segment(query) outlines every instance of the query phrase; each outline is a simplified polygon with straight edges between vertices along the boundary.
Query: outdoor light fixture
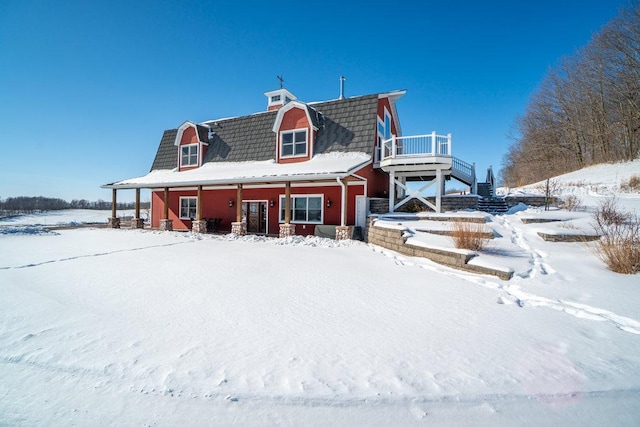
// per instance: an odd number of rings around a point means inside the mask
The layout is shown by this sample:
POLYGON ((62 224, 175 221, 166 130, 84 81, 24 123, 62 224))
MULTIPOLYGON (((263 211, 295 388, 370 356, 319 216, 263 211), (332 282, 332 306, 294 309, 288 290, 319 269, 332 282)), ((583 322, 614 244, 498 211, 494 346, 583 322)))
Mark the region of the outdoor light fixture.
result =
POLYGON ((229 207, 233 207, 234 205, 234 201, 233 199, 229 199, 229 207))
POLYGON ((273 199, 270 199, 269 205, 270 207, 274 207, 275 203, 273 199))
POLYGON ((331 207, 332 203, 331 199, 327 199, 327 200, 326 204, 327 208, 331 207))

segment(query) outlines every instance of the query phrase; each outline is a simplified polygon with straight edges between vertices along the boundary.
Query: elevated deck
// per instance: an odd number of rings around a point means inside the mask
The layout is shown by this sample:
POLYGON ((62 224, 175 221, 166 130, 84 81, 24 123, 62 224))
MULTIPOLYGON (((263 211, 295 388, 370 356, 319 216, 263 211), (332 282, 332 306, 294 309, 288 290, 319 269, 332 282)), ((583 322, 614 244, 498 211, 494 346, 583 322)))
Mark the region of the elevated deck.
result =
POLYGON ((394 172, 406 177, 436 177, 436 171, 440 170, 445 176, 451 176, 472 187, 475 185, 475 166, 451 155, 451 134, 445 135, 438 135, 434 132, 426 135, 399 137, 393 137, 383 142, 379 165, 386 173, 394 172))
POLYGON ((440 199, 444 192, 443 179, 454 178, 470 187, 472 193, 476 193, 477 187, 475 165, 463 161, 451 155, 451 134, 445 135, 437 135, 435 131, 430 134, 415 136, 399 137, 393 136, 382 144, 379 162, 379 167, 390 175, 390 211, 393 211, 413 198, 418 199, 436 211, 440 213, 440 199), (436 205, 425 200, 422 196, 422 192, 436 182, 436 205), (412 190, 405 185, 407 181, 413 180, 428 181, 417 191, 412 190), (395 203, 396 186, 400 187, 409 195, 399 202, 395 203))

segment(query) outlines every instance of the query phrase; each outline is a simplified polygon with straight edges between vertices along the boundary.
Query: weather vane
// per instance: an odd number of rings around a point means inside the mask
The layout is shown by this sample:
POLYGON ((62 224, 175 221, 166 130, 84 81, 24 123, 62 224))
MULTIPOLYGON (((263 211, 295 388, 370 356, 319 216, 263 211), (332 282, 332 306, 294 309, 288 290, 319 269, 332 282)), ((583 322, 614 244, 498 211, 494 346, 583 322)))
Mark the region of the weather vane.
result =
POLYGON ((282 75, 278 75, 277 78, 280 82, 280 88, 283 88, 284 79, 283 79, 282 75))

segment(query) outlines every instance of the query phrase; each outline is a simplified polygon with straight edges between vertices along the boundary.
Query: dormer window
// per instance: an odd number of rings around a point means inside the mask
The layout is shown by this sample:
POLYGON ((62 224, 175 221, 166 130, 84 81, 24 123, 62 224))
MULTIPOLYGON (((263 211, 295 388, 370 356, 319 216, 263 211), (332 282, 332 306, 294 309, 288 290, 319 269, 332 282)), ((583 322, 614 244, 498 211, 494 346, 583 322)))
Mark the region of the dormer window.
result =
POLYGON ((190 144, 181 146, 181 150, 180 165, 181 167, 185 167, 198 166, 198 144, 190 144))
POLYGON ((290 157, 299 157, 307 155, 307 129, 297 129, 299 130, 285 131, 281 132, 281 145, 280 156, 281 158, 290 157))

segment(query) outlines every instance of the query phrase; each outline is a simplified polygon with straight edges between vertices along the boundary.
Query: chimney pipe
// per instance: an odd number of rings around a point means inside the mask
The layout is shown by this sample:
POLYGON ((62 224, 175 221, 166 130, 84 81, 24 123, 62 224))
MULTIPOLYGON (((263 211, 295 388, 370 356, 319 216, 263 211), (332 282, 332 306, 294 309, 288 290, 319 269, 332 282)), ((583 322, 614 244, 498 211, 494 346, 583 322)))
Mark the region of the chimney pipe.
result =
POLYGON ((340 78, 340 94, 339 98, 340 100, 345 99, 344 94, 344 84, 345 78, 346 77, 342 76, 340 78))

